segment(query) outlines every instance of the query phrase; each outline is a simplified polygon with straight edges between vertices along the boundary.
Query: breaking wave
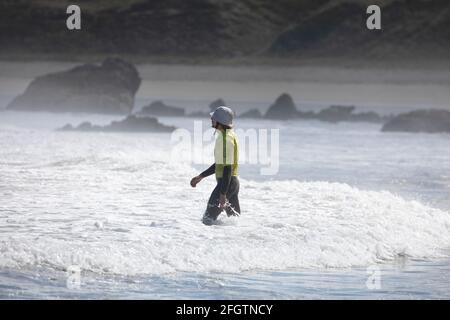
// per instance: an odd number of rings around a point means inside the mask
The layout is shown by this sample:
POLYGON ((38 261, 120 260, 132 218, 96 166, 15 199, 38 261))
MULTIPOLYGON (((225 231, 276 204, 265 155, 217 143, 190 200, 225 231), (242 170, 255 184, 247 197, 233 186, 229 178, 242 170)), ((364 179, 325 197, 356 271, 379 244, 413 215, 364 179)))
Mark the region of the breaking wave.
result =
POLYGON ((240 218, 221 217, 219 224, 211 227, 203 226, 199 220, 208 194, 205 187, 195 197, 200 199, 192 202, 176 194, 176 185, 158 194, 155 186, 151 187, 147 201, 132 199, 103 202, 88 213, 83 205, 68 211, 78 211, 79 215, 62 212, 4 220, 11 230, 8 237, 3 234, 0 244, 0 266, 19 268, 28 266, 47 267, 63 270, 71 265, 78 265, 84 270, 128 275, 141 274, 164 274, 184 271, 191 272, 238 272, 248 270, 281 270, 295 268, 337 268, 368 265, 392 259, 401 254, 416 258, 437 257, 450 243, 450 215, 446 212, 431 208, 414 201, 407 201, 388 192, 362 191, 344 184, 321 182, 282 181, 258 182, 243 180, 241 193, 243 213, 240 218))

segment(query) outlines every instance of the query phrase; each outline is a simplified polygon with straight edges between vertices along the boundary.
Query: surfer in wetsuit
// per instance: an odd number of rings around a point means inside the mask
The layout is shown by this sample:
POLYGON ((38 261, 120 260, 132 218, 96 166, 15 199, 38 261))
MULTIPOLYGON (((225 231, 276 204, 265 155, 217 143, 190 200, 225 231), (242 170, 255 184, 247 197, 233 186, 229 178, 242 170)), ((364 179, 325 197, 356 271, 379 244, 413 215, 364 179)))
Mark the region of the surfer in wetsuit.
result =
POLYGON ((211 225, 224 209, 228 216, 240 216, 240 209, 238 196, 239 190, 239 182, 237 174, 238 162, 238 140, 232 128, 234 113, 230 108, 222 106, 211 113, 212 128, 215 128, 218 135, 216 139, 214 151, 215 163, 199 175, 193 178, 190 183, 193 188, 204 178, 215 173, 217 184, 210 197, 202 220, 204 224, 211 225))

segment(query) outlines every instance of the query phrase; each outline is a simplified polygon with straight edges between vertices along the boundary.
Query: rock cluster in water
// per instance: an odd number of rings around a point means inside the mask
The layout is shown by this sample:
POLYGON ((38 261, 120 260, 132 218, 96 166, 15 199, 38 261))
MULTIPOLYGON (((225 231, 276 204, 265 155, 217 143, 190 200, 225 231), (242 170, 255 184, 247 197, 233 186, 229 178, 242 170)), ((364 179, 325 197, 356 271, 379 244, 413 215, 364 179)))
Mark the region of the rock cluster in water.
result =
POLYGON ((105 126, 93 125, 89 122, 84 122, 76 127, 71 126, 73 125, 68 124, 57 130, 62 131, 84 131, 99 132, 97 131, 106 132, 171 132, 177 128, 171 126, 167 126, 158 122, 157 118, 147 117, 138 117, 134 115, 130 115, 123 120, 119 121, 112 121, 111 124, 105 126))
POLYGON ((450 132, 450 111, 435 109, 428 110, 418 110, 406 113, 399 114, 384 124, 382 131, 407 132, 426 132, 431 133, 450 132))
POLYGON ((158 100, 158 101, 153 102, 149 105, 143 107, 141 111, 138 112, 139 115, 143 115, 164 116, 184 116, 186 111, 182 108, 171 106, 164 104, 164 102, 158 100))
POLYGON ((270 106, 265 115, 265 118, 269 119, 273 119, 286 120, 294 118, 298 115, 296 107, 291 96, 285 93, 284 93, 278 97, 274 103, 270 106))

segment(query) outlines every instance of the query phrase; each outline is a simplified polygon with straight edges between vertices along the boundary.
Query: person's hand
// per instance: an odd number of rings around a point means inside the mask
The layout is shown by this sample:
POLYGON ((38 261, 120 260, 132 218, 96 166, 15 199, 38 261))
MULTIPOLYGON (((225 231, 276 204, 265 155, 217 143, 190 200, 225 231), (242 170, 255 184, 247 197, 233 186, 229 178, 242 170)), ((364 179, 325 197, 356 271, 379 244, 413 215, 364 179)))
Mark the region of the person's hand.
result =
POLYGON ((198 183, 203 179, 203 177, 199 175, 200 176, 197 176, 191 179, 190 184, 191 186, 195 188, 198 183))
POLYGON ((220 194, 219 203, 219 208, 224 209, 226 206, 227 202, 226 195, 224 194, 220 194))

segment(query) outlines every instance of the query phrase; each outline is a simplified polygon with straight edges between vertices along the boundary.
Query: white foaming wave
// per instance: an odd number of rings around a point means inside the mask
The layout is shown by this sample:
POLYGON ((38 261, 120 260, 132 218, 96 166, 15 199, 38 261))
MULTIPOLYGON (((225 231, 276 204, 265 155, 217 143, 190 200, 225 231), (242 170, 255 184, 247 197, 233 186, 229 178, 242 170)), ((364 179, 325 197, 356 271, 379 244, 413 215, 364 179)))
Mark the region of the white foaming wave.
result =
MULTIPOLYGON (((87 187, 89 180, 79 184, 80 191, 75 199, 67 197, 66 202, 77 201, 80 205, 58 214, 41 211, 21 217, 10 216, 11 231, 6 230, 0 237, 0 267, 24 268, 29 267, 47 267, 63 271, 70 265, 77 265, 86 271, 127 275, 144 274, 162 274, 178 272, 239 272, 247 270, 284 270, 294 268, 340 268, 369 265, 392 259, 399 255, 421 258, 439 257, 450 244, 450 215, 446 212, 432 208, 415 201, 407 201, 388 192, 363 191, 345 184, 322 182, 276 181, 258 182, 241 179, 241 197, 242 216, 238 218, 220 217, 218 224, 210 227, 202 225, 200 219, 210 192, 214 185, 213 179, 203 182, 195 189, 189 188, 187 175, 196 174, 190 166, 181 164, 169 164, 156 161, 147 170, 143 165, 138 172, 128 171, 126 175, 112 169, 102 174, 108 177, 105 192, 92 195, 87 187), (125 190, 123 185, 131 185, 139 179, 140 188, 125 190)), ((103 168, 94 174, 92 180, 103 173, 103 168)), ((21 198, 22 203, 29 200, 21 198)))

